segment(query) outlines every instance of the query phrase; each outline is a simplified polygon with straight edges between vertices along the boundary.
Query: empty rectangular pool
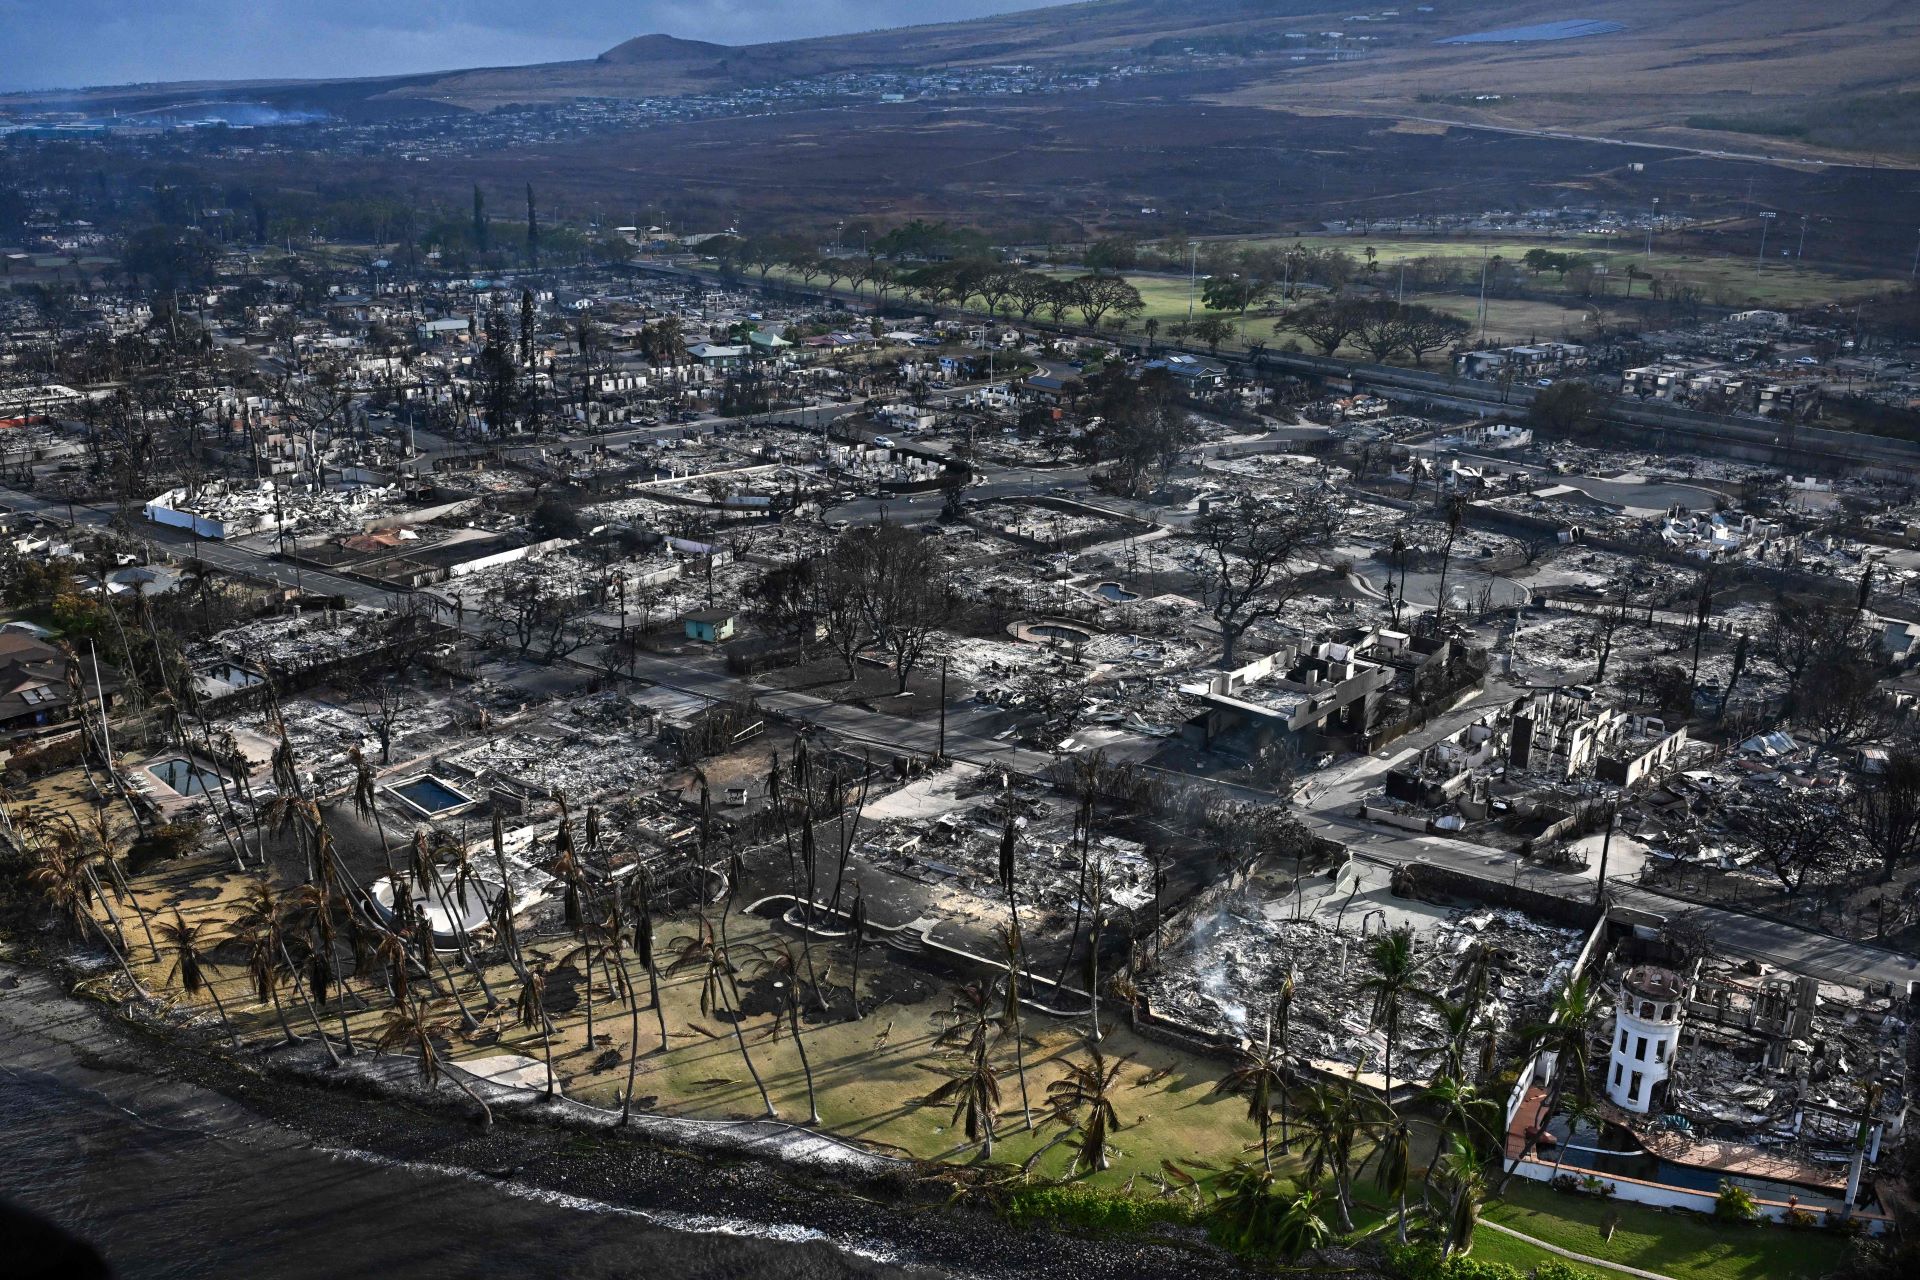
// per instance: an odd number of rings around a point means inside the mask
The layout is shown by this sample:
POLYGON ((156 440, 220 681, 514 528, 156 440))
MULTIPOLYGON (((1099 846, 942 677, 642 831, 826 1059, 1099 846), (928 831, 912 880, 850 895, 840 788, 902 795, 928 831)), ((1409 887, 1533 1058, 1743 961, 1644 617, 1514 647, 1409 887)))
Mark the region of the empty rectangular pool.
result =
POLYGON ((177 757, 153 763, 147 767, 150 774, 177 794, 182 796, 205 795, 219 784, 220 776, 217 772, 183 757, 177 757))

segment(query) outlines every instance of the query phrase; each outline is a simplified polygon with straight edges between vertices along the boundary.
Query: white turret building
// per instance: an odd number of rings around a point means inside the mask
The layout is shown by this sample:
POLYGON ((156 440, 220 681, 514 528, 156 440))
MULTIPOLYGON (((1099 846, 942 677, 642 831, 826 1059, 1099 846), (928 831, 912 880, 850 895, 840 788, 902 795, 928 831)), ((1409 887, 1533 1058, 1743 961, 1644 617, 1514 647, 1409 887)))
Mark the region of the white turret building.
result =
POLYGON ((1644 1115, 1662 1104, 1683 1017, 1684 985, 1679 975, 1664 968, 1642 967, 1628 971, 1621 983, 1605 1084, 1608 1100, 1627 1111, 1644 1115))

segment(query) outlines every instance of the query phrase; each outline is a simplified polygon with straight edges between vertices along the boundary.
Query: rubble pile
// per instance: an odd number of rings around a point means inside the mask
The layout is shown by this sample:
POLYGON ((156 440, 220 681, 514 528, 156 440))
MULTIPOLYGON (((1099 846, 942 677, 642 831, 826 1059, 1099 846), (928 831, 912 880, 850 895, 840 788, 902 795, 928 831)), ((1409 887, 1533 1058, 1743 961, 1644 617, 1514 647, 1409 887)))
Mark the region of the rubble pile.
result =
MULTIPOLYGON (((1322 911, 1296 918, 1293 898, 1244 892, 1228 899, 1197 925, 1179 950, 1168 955, 1143 985, 1156 1012, 1218 1034, 1257 1035, 1287 973, 1296 975, 1290 1032, 1291 1052, 1318 1062, 1378 1070, 1385 1059, 1385 1032, 1370 1025, 1371 1000, 1361 987, 1369 975, 1365 916, 1350 920, 1322 911)), ((1463 910, 1416 935, 1416 954, 1430 957, 1421 982, 1438 1000, 1462 995, 1465 968, 1476 953, 1485 956, 1488 971, 1484 1022, 1504 1038, 1540 1015, 1568 974, 1584 940, 1578 931, 1540 923, 1515 910, 1480 907, 1463 910)), ((1413 998, 1404 1007, 1396 1061, 1411 1079, 1432 1068, 1447 1038, 1436 1001, 1413 998)))

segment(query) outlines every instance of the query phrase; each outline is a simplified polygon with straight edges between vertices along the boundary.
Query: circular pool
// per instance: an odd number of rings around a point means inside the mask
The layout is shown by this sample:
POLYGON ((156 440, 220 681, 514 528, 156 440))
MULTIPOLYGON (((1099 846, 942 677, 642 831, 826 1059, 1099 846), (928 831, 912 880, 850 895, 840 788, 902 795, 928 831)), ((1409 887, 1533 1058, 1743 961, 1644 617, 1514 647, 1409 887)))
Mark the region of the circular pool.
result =
POLYGON ((1007 630, 1016 639, 1033 644, 1059 646, 1073 646, 1085 644, 1093 639, 1095 632, 1087 626, 1061 619, 1030 619, 1011 624, 1007 630))
MULTIPOLYGON (((444 872, 439 890, 416 884, 409 884, 411 902, 423 910, 438 948, 450 949, 457 945, 457 934, 463 932, 470 935, 488 925, 491 905, 500 891, 499 882, 475 878, 456 889, 449 875, 444 872)), ((383 877, 369 887, 368 894, 376 913, 385 922, 392 922, 394 913, 394 885, 391 878, 383 877)))

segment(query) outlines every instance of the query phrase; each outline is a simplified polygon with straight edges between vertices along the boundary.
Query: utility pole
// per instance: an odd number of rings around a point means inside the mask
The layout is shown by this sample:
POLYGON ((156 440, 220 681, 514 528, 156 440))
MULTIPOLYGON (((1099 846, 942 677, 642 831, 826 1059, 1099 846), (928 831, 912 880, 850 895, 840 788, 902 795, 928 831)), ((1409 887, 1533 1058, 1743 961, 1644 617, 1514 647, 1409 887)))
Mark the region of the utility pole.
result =
POLYGON ((1195 297, 1195 290, 1197 283, 1197 243, 1190 243, 1190 283, 1187 313, 1187 323, 1191 324, 1193 320, 1195 297))
POLYGON ((1809 219, 1809 215, 1802 214, 1800 220, 1800 229, 1799 240, 1795 256, 1797 261, 1804 258, 1804 248, 1809 219))
POLYGON ((1483 267, 1480 285, 1478 308, 1479 330, 1479 341, 1484 342, 1486 337, 1487 315, 1486 290, 1490 260, 1487 250, 1483 248, 1483 267))
POLYGON ((948 658, 943 655, 941 665, 941 675, 938 741, 937 754, 939 759, 945 761, 945 738, 946 726, 948 658))
POLYGON ((1609 803, 1607 815, 1594 901, 1596 905, 1604 910, 1606 903, 1606 882, 1611 839, 1617 818, 1617 810, 1609 803))
POLYGON ((1763 264, 1767 237, 1772 221, 1777 218, 1777 213, 1770 211, 1760 213, 1761 227, 1761 236, 1759 248, 1756 255, 1756 276, 1761 272, 1763 264))
POLYGON ((1910 280, 1920 278, 1920 243, 1917 242, 1913 265, 1910 271, 1910 280))

